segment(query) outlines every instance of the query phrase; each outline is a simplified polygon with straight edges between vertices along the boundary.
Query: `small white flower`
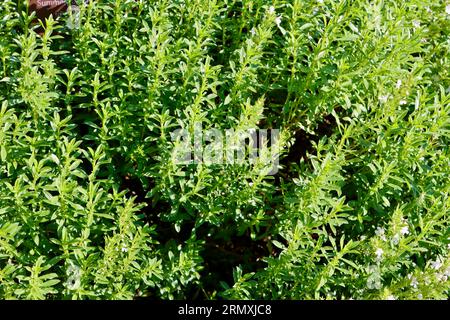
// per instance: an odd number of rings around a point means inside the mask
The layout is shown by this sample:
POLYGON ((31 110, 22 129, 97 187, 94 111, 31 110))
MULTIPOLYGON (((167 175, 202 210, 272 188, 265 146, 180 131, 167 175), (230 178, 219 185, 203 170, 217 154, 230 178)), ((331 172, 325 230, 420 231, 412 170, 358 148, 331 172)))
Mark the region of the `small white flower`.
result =
POLYGON ((420 28, 420 21, 416 20, 415 19, 412 23, 415 28, 420 28))
POLYGON ((396 300, 395 296, 392 295, 388 295, 390 296, 387 296, 386 300, 396 300))
POLYGON ((379 272, 379 268, 377 266, 371 265, 373 266, 369 266, 368 273, 367 283, 367 287, 372 290, 373 289, 377 289, 377 290, 381 289, 382 285, 382 280, 381 276, 379 272))
POLYGON ((67 27, 70 29, 79 29, 80 25, 80 10, 78 7, 74 6, 74 7, 69 8, 69 14, 70 14, 67 20, 67 27))
POLYGON ((396 245, 398 244, 400 240, 400 236, 399 234, 395 234, 392 239, 392 243, 395 245, 396 245))
POLYGON ((80 277, 75 275, 68 278, 65 284, 68 289, 71 290, 76 290, 80 288, 81 282, 80 277))
POLYGON ((280 26, 282 19, 281 21, 281 16, 277 16, 279 17, 276 17, 275 22, 277 26, 280 26))
POLYGON ((402 236, 407 235, 405 234, 409 234, 409 230, 408 226, 404 226, 406 227, 402 227, 400 232, 402 236))
POLYGON ((407 101, 402 99, 403 100, 400 100, 399 104, 402 105, 406 105, 407 103, 407 101))
POLYGON ((389 95, 383 95, 379 97, 380 102, 382 103, 386 103, 389 98, 389 95))
POLYGON ((422 294, 418 294, 418 299, 422 300, 423 299, 423 295, 422 294))
POLYGON ((411 280, 411 285, 413 288, 417 288, 418 284, 419 284, 416 278, 414 276, 411 280))
POLYGON ((378 248, 375 252, 376 257, 377 255, 377 260, 381 260, 382 256, 384 252, 381 248, 378 248))
POLYGON ((317 0, 318 3, 323 4, 324 2, 324 0, 317 0))
POLYGON ((274 14, 275 13, 275 9, 274 6, 270 6, 268 12, 270 14, 274 14))
POLYGON ((123 252, 128 252, 128 248, 126 247, 122 247, 121 250, 123 252))
POLYGON ((376 235, 380 237, 383 241, 386 241, 385 231, 384 228, 380 227, 378 227, 375 232, 376 235))
POLYGON ((446 282, 448 278, 446 274, 444 273, 437 273, 436 276, 437 281, 442 282, 446 282))
POLYGON ((445 11, 449 16, 450 14, 450 4, 449 4, 447 5, 446 6, 445 11))
POLYGON ((384 228, 380 227, 377 227, 376 232, 375 230, 375 234, 378 236, 381 236, 385 234, 385 232, 384 228))
POLYGON ((249 182, 249 186, 252 187, 253 186, 253 182, 249 182))
POLYGON ((68 289, 71 290, 76 290, 80 287, 81 281, 81 271, 79 267, 70 262, 70 264, 68 268, 67 269, 67 274, 68 276, 65 284, 68 289))
POLYGON ((445 275, 448 277, 450 277, 450 267, 447 267, 446 271, 445 269, 445 275))
POLYGON ((255 36, 256 34, 256 29, 254 28, 252 28, 250 32, 252 36, 255 36))
POLYGON ((67 274, 70 276, 77 276, 81 274, 80 268, 77 266, 73 264, 70 264, 68 268, 67 269, 67 274))
POLYGON ((396 89, 400 89, 402 85, 402 80, 398 80, 396 84, 396 89))
POLYGON ((437 260, 432 262, 431 265, 432 268, 436 270, 440 269, 442 265, 441 260, 440 262, 437 258, 437 260))

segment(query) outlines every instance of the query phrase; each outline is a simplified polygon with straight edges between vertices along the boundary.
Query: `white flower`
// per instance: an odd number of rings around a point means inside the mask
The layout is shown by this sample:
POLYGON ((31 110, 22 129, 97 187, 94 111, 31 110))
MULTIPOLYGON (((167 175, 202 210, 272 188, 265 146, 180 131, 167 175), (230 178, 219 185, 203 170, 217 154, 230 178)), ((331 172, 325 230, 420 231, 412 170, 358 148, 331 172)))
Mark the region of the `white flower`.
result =
POLYGON ((395 234, 392 239, 392 243, 395 245, 396 245, 398 244, 400 240, 400 236, 399 234, 395 234))
POLYGON ((409 232, 408 226, 404 226, 406 227, 402 227, 400 232, 403 237, 405 235, 410 233, 409 232))
POLYGON ((381 289, 382 285, 382 280, 381 276, 379 272, 379 268, 377 266, 371 265, 373 266, 369 266, 368 273, 367 283, 367 287, 370 289, 377 289, 377 290, 381 289))
POLYGON ((450 4, 448 4, 447 6, 446 4, 445 11, 449 16, 450 14, 450 4))
POLYGON ((421 299, 419 300, 423 299, 423 295, 422 294, 418 294, 418 299, 421 299))
POLYGON ((431 265, 432 268, 436 270, 440 269, 442 265, 441 260, 440 262, 437 258, 437 260, 432 262, 431 265))
POLYGON ((420 28, 420 21, 416 20, 415 19, 412 23, 415 28, 420 28))
POLYGON ((378 248, 375 252, 376 257, 377 255, 377 260, 381 260, 382 256, 384 252, 381 248, 378 248))
POLYGON ((68 276, 65 284, 68 289, 71 290, 76 290, 80 287, 81 281, 81 271, 79 267, 70 262, 70 264, 68 268, 67 269, 67 274, 68 276))
POLYGON ((252 187, 253 186, 253 182, 249 182, 249 186, 252 187))
POLYGON ((411 285, 413 288, 417 288, 418 284, 419 284, 416 278, 414 276, 411 280, 411 285))
POLYGON ((282 20, 281 21, 281 16, 277 16, 279 17, 276 17, 275 22, 278 27, 280 25, 282 20))
POLYGON ((268 12, 270 14, 274 14, 275 13, 275 9, 274 6, 270 6, 268 12))
POLYGON ((256 34, 256 29, 254 28, 252 28, 250 32, 252 35, 253 36, 257 35, 256 34))
POLYGON ((396 84, 396 89, 400 89, 402 84, 402 80, 398 80, 396 84))
POLYGON ((317 0, 318 3, 323 4, 324 2, 324 0, 317 0))
POLYGON ((70 14, 67 20, 67 27, 70 29, 78 29, 80 26, 80 10, 78 7, 74 6, 69 8, 69 14, 70 14))
POLYGON ((379 97, 380 102, 382 103, 386 103, 389 98, 389 95, 383 95, 379 97))
POLYGON ((383 241, 386 241, 385 231, 384 228, 378 227, 375 232, 376 235, 380 237, 383 241))
POLYGON ((392 295, 388 295, 390 296, 387 296, 386 300, 396 300, 395 296, 392 295))
POLYGON ((81 282, 80 277, 78 276, 72 276, 68 278, 65 284, 66 284, 66 287, 70 290, 75 290, 79 289, 81 282))
POLYGON ((126 247, 122 247, 121 250, 123 252, 127 252, 128 250, 128 248, 126 247))
POLYGON ((68 276, 78 276, 82 273, 81 272, 79 267, 73 264, 69 264, 71 265, 67 268, 67 272, 68 276))
POLYGON ((380 227, 378 227, 375 232, 375 233, 377 236, 381 236, 385 234, 385 232, 384 228, 380 227))
POLYGON ((450 277, 450 267, 447 267, 446 271, 445 269, 445 275, 448 277, 450 277))
POLYGON ((399 105, 406 105, 407 103, 407 101, 402 99, 402 101, 401 99, 399 103, 401 104, 399 105))
POLYGON ((442 282, 446 282, 448 278, 446 274, 444 273, 437 273, 436 276, 437 281, 442 282))

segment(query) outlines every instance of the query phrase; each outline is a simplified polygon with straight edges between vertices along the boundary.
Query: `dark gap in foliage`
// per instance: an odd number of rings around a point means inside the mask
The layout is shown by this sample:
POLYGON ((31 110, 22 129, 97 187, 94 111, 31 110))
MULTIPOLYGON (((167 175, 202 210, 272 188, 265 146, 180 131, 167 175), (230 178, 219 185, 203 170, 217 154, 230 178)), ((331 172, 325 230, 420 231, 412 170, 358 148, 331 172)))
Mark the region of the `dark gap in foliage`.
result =
POLYGON ((221 288, 221 282, 225 282, 230 286, 234 284, 233 275, 233 271, 237 267, 242 266, 244 273, 251 272, 255 272, 264 268, 267 264, 261 260, 271 254, 267 245, 267 239, 255 240, 252 239, 249 232, 245 232, 241 237, 229 228, 225 230, 207 225, 202 225, 196 232, 198 238, 205 239, 205 243, 204 250, 202 250, 201 255, 204 261, 204 268, 201 273, 202 284, 203 288, 206 292, 211 293, 221 288))
POLYGON ((237 1, 239 2, 234 2, 231 8, 232 9, 228 11, 227 17, 230 18, 236 18, 241 16, 242 14, 243 5, 242 1, 237 1))
POLYGON ((276 184, 279 185, 280 177, 287 178, 292 178, 292 173, 296 171, 291 169, 293 164, 298 164, 302 158, 306 161, 308 161, 307 154, 314 154, 313 142, 318 143, 323 136, 330 137, 333 133, 334 129, 336 126, 336 121, 333 115, 330 114, 325 116, 322 121, 318 123, 315 134, 311 134, 302 129, 297 129, 294 134, 294 142, 289 149, 289 151, 286 156, 282 157, 280 160, 281 169, 275 177, 276 184))
MULTIPOLYGON (((155 240, 163 244, 171 240, 175 240, 178 244, 182 244, 190 238, 195 223, 191 221, 186 222, 181 225, 180 232, 175 231, 174 224, 161 218, 161 214, 169 212, 171 208, 170 204, 161 200, 155 203, 154 199, 150 199, 146 196, 148 192, 144 188, 141 180, 133 175, 128 174, 121 177, 120 190, 128 190, 130 195, 136 197, 136 202, 146 204, 141 213, 145 216, 145 220, 150 226, 155 225, 156 227, 155 240)), ((151 180, 145 184, 148 184, 148 189, 152 189, 155 185, 155 181, 151 180)))

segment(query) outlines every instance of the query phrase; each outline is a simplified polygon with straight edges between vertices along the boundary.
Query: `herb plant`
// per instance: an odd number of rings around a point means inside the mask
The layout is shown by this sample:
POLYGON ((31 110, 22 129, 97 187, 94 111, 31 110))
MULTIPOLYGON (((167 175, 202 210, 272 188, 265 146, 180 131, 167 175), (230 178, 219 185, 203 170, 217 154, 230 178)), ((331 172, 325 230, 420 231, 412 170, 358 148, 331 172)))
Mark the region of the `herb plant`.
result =
POLYGON ((448 299, 450 290, 449 223, 450 202, 450 3, 442 0, 247 0, 98 0, 79 5, 81 10, 39 21, 23 0, 2 0, 0 6, 0 297, 4 299, 132 299, 140 297, 177 299, 448 299), (266 151, 279 150, 279 163, 273 175, 263 163, 208 163, 202 160, 204 147, 193 143, 194 162, 177 163, 175 151, 186 148, 173 132, 184 130, 188 133, 279 129, 279 140, 266 144, 266 151))

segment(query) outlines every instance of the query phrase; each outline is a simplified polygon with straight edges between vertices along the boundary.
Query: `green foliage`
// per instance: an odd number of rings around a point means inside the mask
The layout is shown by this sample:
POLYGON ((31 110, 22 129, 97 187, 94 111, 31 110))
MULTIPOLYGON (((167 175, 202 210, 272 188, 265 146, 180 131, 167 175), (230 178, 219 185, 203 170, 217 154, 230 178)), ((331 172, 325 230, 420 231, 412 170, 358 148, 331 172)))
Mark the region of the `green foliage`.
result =
POLYGON ((448 299, 450 289, 449 224, 450 200, 450 53, 450 3, 444 1, 264 0, 156 0, 97 0, 81 6, 79 14, 70 13, 38 23, 34 13, 27 12, 25 1, 4 0, 0 4, 0 293, 2 299, 133 299, 141 296, 166 299, 196 298, 269 299, 448 299), (279 171, 271 177, 262 163, 220 164, 194 163, 179 165, 174 154, 181 144, 171 135, 179 128, 195 134, 199 122, 204 130, 280 129, 280 140, 267 149, 281 148, 279 171))

